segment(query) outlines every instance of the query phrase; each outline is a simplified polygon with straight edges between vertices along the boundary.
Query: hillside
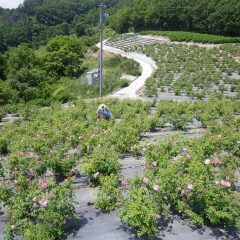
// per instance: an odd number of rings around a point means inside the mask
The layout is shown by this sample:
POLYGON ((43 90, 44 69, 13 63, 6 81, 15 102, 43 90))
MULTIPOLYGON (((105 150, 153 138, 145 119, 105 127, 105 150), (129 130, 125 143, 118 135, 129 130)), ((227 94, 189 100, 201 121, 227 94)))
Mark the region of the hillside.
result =
MULTIPOLYGON (((60 35, 67 35, 76 34, 77 36, 90 35, 94 35, 98 30, 99 13, 98 6, 101 1, 99 0, 84 0, 80 1, 74 0, 62 0, 58 1, 46 0, 25 0, 24 3, 14 10, 10 10, 0 9, 0 52, 7 50, 8 47, 14 47, 21 43, 29 43, 32 48, 46 43, 51 38, 60 35)), ((110 14, 122 6, 125 5, 131 4, 131 1, 121 0, 108 0, 104 2, 108 7, 108 11, 110 14)))

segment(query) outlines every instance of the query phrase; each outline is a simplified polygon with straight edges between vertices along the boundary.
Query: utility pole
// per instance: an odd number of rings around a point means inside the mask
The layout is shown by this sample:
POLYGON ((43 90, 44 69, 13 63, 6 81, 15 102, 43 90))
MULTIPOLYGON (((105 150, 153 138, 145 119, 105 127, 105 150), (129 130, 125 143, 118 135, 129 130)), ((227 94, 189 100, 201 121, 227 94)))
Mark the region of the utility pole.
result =
POLYGON ((99 73, 99 85, 100 97, 102 97, 103 78, 103 38, 104 22, 104 16, 105 18, 104 12, 105 4, 104 6, 102 2, 99 6, 100 12, 100 54, 99 58, 100 56, 99 63, 100 61, 99 68, 100 66, 99 73))

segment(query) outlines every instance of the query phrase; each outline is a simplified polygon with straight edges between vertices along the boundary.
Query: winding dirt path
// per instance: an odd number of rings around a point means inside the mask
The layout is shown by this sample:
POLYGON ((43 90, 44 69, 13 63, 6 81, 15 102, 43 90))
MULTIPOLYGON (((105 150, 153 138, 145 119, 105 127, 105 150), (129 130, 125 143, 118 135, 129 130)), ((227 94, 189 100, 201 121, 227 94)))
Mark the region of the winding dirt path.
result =
MULTIPOLYGON (((115 97, 119 99, 142 99, 137 93, 140 89, 144 87, 145 82, 154 72, 157 68, 157 66, 154 60, 148 57, 144 54, 141 54, 133 52, 126 52, 120 49, 113 47, 108 46, 106 41, 108 40, 104 41, 104 51, 106 51, 120 55, 134 60, 140 64, 142 69, 142 73, 140 77, 139 77, 134 81, 127 87, 120 90, 118 90, 107 96, 108 97, 115 97)), ((162 43, 166 43, 192 45, 196 45, 200 47, 207 48, 211 48, 218 47, 221 45, 219 44, 207 44, 188 42, 173 42, 169 39, 165 37, 161 36, 154 36, 149 35, 145 36, 141 36, 141 38, 156 40, 157 40, 162 43)), ((97 46, 99 47, 99 43, 97 46)))
POLYGON ((142 73, 140 77, 139 77, 134 81, 127 87, 117 91, 108 96, 109 97, 116 97, 120 99, 141 99, 141 97, 137 95, 137 92, 144 86, 145 82, 153 73, 157 68, 157 66, 155 62, 150 58, 143 54, 135 53, 128 53, 116 48, 110 47, 106 45, 104 47, 104 51, 108 51, 112 53, 119 54, 124 57, 126 57, 134 60, 140 64, 142 69, 142 73))

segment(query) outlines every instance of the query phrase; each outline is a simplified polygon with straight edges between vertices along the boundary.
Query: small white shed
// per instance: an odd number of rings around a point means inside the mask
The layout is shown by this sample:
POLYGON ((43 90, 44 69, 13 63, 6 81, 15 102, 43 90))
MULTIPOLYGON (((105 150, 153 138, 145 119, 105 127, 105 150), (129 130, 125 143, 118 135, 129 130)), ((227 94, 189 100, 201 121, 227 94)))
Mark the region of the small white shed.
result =
POLYGON ((87 72, 87 83, 88 85, 92 85, 96 83, 97 83, 97 82, 99 78, 99 71, 98 69, 94 69, 91 71, 87 72))

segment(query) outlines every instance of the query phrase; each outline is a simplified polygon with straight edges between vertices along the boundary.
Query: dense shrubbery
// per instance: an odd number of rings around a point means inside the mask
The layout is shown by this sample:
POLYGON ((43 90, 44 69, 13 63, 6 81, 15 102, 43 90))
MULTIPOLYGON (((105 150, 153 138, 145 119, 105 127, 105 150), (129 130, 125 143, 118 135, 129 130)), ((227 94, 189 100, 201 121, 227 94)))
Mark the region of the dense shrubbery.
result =
POLYGON ((100 177, 100 189, 97 196, 97 199, 94 204, 94 207, 98 208, 104 211, 110 211, 114 209, 116 207, 121 195, 119 188, 119 181, 118 177, 112 174, 113 175, 108 176, 104 176, 100 177))
POLYGON ((240 38, 236 37, 228 37, 216 35, 202 34, 198 33, 186 32, 163 31, 148 31, 150 30, 141 32, 141 34, 146 35, 156 35, 169 37, 171 41, 176 41, 183 42, 181 41, 191 42, 210 43, 220 44, 227 43, 238 43, 240 42, 240 38))
POLYGON ((32 176, 22 175, 17 172, 12 172, 13 176, 15 177, 14 188, 9 188, 9 180, 3 181, 0 193, 0 199, 7 207, 7 211, 9 218, 9 227, 6 228, 6 234, 11 240, 16 235, 22 235, 26 240, 30 240, 35 238, 41 240, 49 240, 58 239, 64 235, 67 226, 66 224, 69 220, 73 220, 75 209, 74 211, 73 198, 73 193, 70 181, 65 181, 62 185, 58 185, 40 178, 35 180, 32 176), (16 173, 19 176, 15 176, 16 173))
POLYGON ((45 53, 41 56, 41 60, 44 64, 44 68, 49 72, 55 73, 59 76, 79 77, 83 70, 82 66, 83 58, 83 45, 81 41, 76 37, 61 36, 53 39, 48 42, 45 53))
POLYGON ((91 177, 94 182, 97 182, 99 176, 108 176, 112 174, 113 174, 117 175, 120 169, 120 165, 118 161, 118 156, 115 151, 109 148, 105 148, 101 147, 102 148, 96 148, 94 149, 92 154, 84 161, 86 161, 85 168, 85 172, 91 177))
MULTIPOLYGON (((0 52, 5 51, 10 47, 15 47, 22 43, 29 43, 33 47, 38 47, 47 43, 48 40, 56 36, 65 35, 67 36, 73 34, 79 37, 83 36, 98 37, 96 33, 98 30, 97 25, 99 21, 99 8, 98 10, 99 1, 95 0, 84 0, 80 2, 73 0, 47 1, 49 0, 40 1, 30 0, 26 0, 16 9, 9 10, 0 8, 0 24, 1 28, 0 33, 1 37, 0 52)), ((108 0, 104 3, 108 5, 108 11, 111 12, 117 7, 131 3, 125 0, 108 0)))
POLYGON ((5 54, 5 66, 6 64, 5 78, 0 83, 0 92, 2 104, 12 103, 22 101, 28 101, 32 100, 39 101, 40 104, 47 105, 43 102, 48 100, 53 101, 67 101, 72 99, 74 97, 66 90, 59 92, 60 83, 59 79, 64 76, 71 77, 79 77, 83 70, 83 55, 84 51, 82 41, 74 37, 60 36, 49 41, 45 48, 38 52, 35 52, 26 45, 21 45, 16 48, 9 51, 5 54), (58 96, 53 95, 55 91, 58 91, 58 96))

